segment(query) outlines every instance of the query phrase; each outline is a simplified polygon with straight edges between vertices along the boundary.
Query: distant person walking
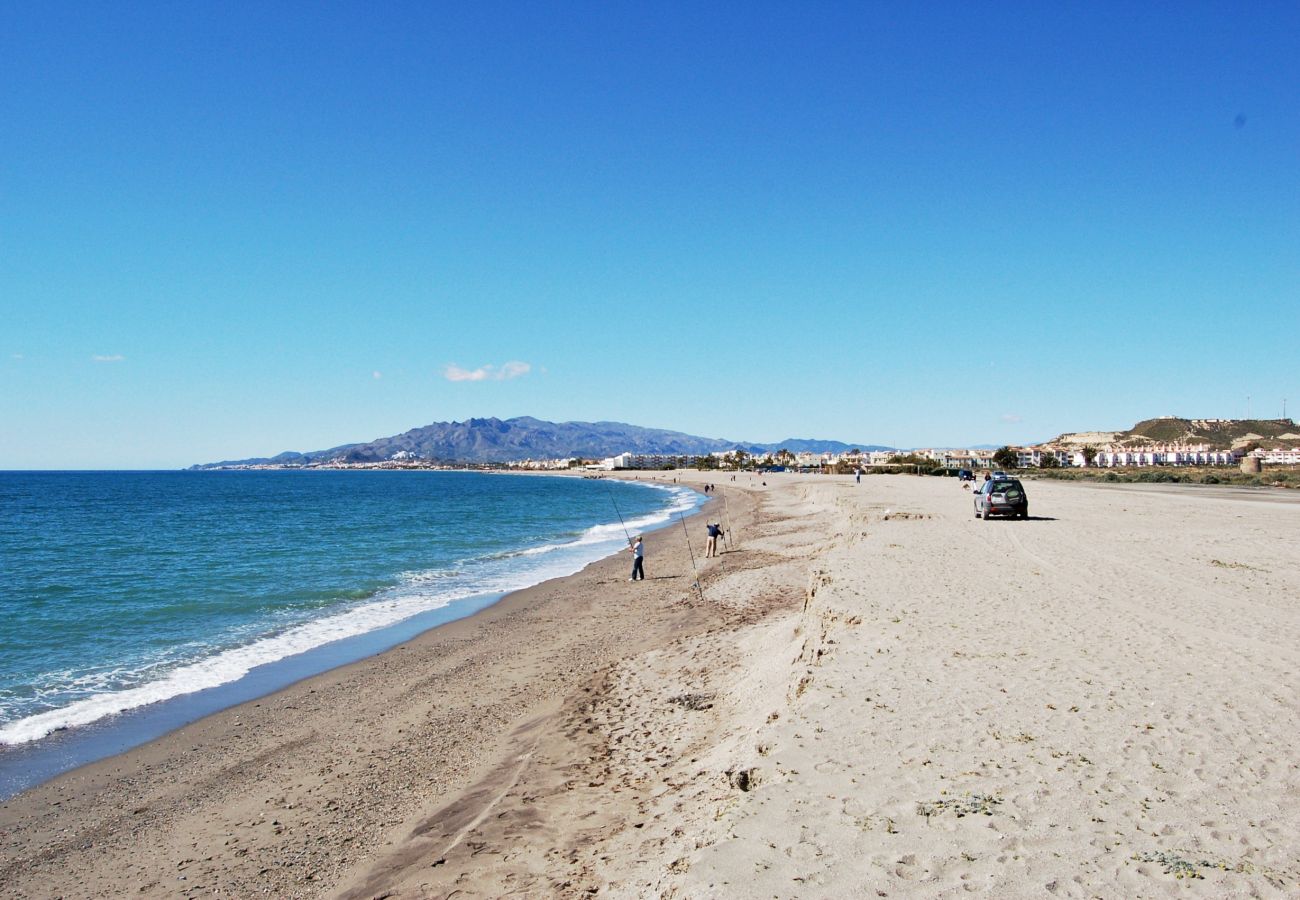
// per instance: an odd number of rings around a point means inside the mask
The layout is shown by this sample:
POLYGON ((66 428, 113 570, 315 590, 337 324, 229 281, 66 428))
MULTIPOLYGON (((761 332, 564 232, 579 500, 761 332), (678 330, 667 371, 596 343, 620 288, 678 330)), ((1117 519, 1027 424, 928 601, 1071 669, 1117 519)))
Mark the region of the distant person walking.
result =
POLYGON ((719 523, 709 523, 707 527, 706 558, 718 556, 717 547, 718 538, 723 535, 723 531, 719 523))
POLYGON ((859 485, 861 482, 861 476, 862 474, 861 469, 857 469, 855 473, 855 482, 859 485))
POLYGON ((630 581, 643 580, 645 578, 643 566, 644 555, 642 538, 638 535, 633 544, 629 549, 633 553, 634 559, 630 581))

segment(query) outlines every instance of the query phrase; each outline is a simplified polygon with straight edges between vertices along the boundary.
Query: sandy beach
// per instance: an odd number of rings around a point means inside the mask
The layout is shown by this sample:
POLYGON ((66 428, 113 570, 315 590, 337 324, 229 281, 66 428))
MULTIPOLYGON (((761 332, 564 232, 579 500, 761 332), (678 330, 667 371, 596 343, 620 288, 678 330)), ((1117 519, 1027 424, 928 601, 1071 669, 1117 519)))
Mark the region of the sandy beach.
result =
POLYGON ((1191 486, 1112 486, 1029 481, 1030 521, 979 521, 955 480, 925 477, 743 476, 684 474, 679 479, 718 484, 715 501, 690 522, 691 551, 680 524, 647 535, 647 581, 628 584, 628 553, 517 594, 470 618, 437 629, 390 651, 213 716, 127 754, 76 770, 0 805, 0 886, 11 897, 928 897, 1295 897, 1300 888, 1300 493, 1191 486), (720 558, 701 560, 705 520, 732 525, 720 558))

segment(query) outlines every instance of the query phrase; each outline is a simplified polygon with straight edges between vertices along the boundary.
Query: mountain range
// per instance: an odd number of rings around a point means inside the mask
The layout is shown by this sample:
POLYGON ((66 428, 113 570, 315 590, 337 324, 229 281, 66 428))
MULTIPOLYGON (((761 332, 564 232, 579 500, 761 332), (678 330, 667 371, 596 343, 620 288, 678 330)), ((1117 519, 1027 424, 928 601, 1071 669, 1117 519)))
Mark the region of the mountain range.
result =
MULTIPOLYGON (((191 469, 204 469, 257 466, 307 467, 329 463, 371 463, 397 459, 444 463, 503 463, 527 459, 604 458, 626 452, 683 456, 740 450, 757 456, 786 449, 792 452, 841 453, 854 447, 864 451, 893 449, 882 445, 793 438, 774 443, 740 442, 607 421, 554 423, 530 417, 506 418, 472 418, 462 422, 438 422, 372 441, 307 452, 288 451, 275 456, 200 464, 191 469)), ((1269 447, 1298 441, 1296 424, 1290 419, 1265 420, 1193 419, 1162 417, 1141 421, 1129 430, 1066 433, 1046 443, 1072 445, 1115 443, 1134 446, 1168 442, 1203 443, 1223 450, 1252 443, 1269 447)))
POLYGON ((472 418, 462 422, 438 422, 365 443, 347 444, 324 450, 302 452, 288 451, 272 457, 225 461, 195 465, 192 470, 260 465, 299 467, 330 462, 363 463, 397 459, 411 459, 444 463, 500 463, 526 459, 603 458, 626 452, 645 454, 692 455, 738 450, 758 455, 785 448, 792 452, 839 453, 855 447, 861 450, 889 450, 881 445, 849 444, 833 440, 791 439, 775 443, 753 443, 701 437, 668 430, 646 428, 619 422, 549 422, 530 417, 520 417, 503 420, 496 418, 472 418))

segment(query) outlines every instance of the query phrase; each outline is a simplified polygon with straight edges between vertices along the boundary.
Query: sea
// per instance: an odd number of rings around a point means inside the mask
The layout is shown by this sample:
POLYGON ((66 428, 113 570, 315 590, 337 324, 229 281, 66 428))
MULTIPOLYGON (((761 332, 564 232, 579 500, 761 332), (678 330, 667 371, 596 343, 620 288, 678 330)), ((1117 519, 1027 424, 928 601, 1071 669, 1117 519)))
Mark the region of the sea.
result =
POLYGON ((466 616, 498 600, 506 593, 574 572, 627 546, 625 536, 660 526, 700 505, 701 495, 675 484, 477 472, 471 471, 0 472, 0 799, 76 766, 130 748, 219 709, 272 692, 294 681, 387 649, 429 628, 466 616))

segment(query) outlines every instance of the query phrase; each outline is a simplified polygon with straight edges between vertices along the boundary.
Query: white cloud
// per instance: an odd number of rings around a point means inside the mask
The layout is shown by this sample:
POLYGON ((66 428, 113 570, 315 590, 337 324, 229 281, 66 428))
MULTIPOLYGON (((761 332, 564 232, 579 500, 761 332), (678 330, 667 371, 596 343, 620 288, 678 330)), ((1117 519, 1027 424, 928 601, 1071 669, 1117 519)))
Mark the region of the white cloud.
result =
POLYGON ((379 370, 372 371, 372 377, 374 380, 378 380, 382 378, 382 374, 379 370))
POLYGON ((1022 422, 1022 417, 1017 414, 1006 413, 1001 415, 1000 419, 1003 423, 1012 424, 1016 424, 1022 422))
POLYGON ((510 361, 499 367, 487 365, 471 370, 464 369, 454 363, 446 366, 443 373, 446 379, 454 382, 503 381, 513 379, 528 374, 532 367, 528 362, 510 361))
POLYGON ((120 354, 114 354, 112 355, 94 355, 91 357, 92 361, 105 363, 118 362, 124 361, 125 357, 120 354))
POLYGON ((24 354, 20 353, 11 353, 11 358, 15 360, 21 360, 25 359, 24 354))

